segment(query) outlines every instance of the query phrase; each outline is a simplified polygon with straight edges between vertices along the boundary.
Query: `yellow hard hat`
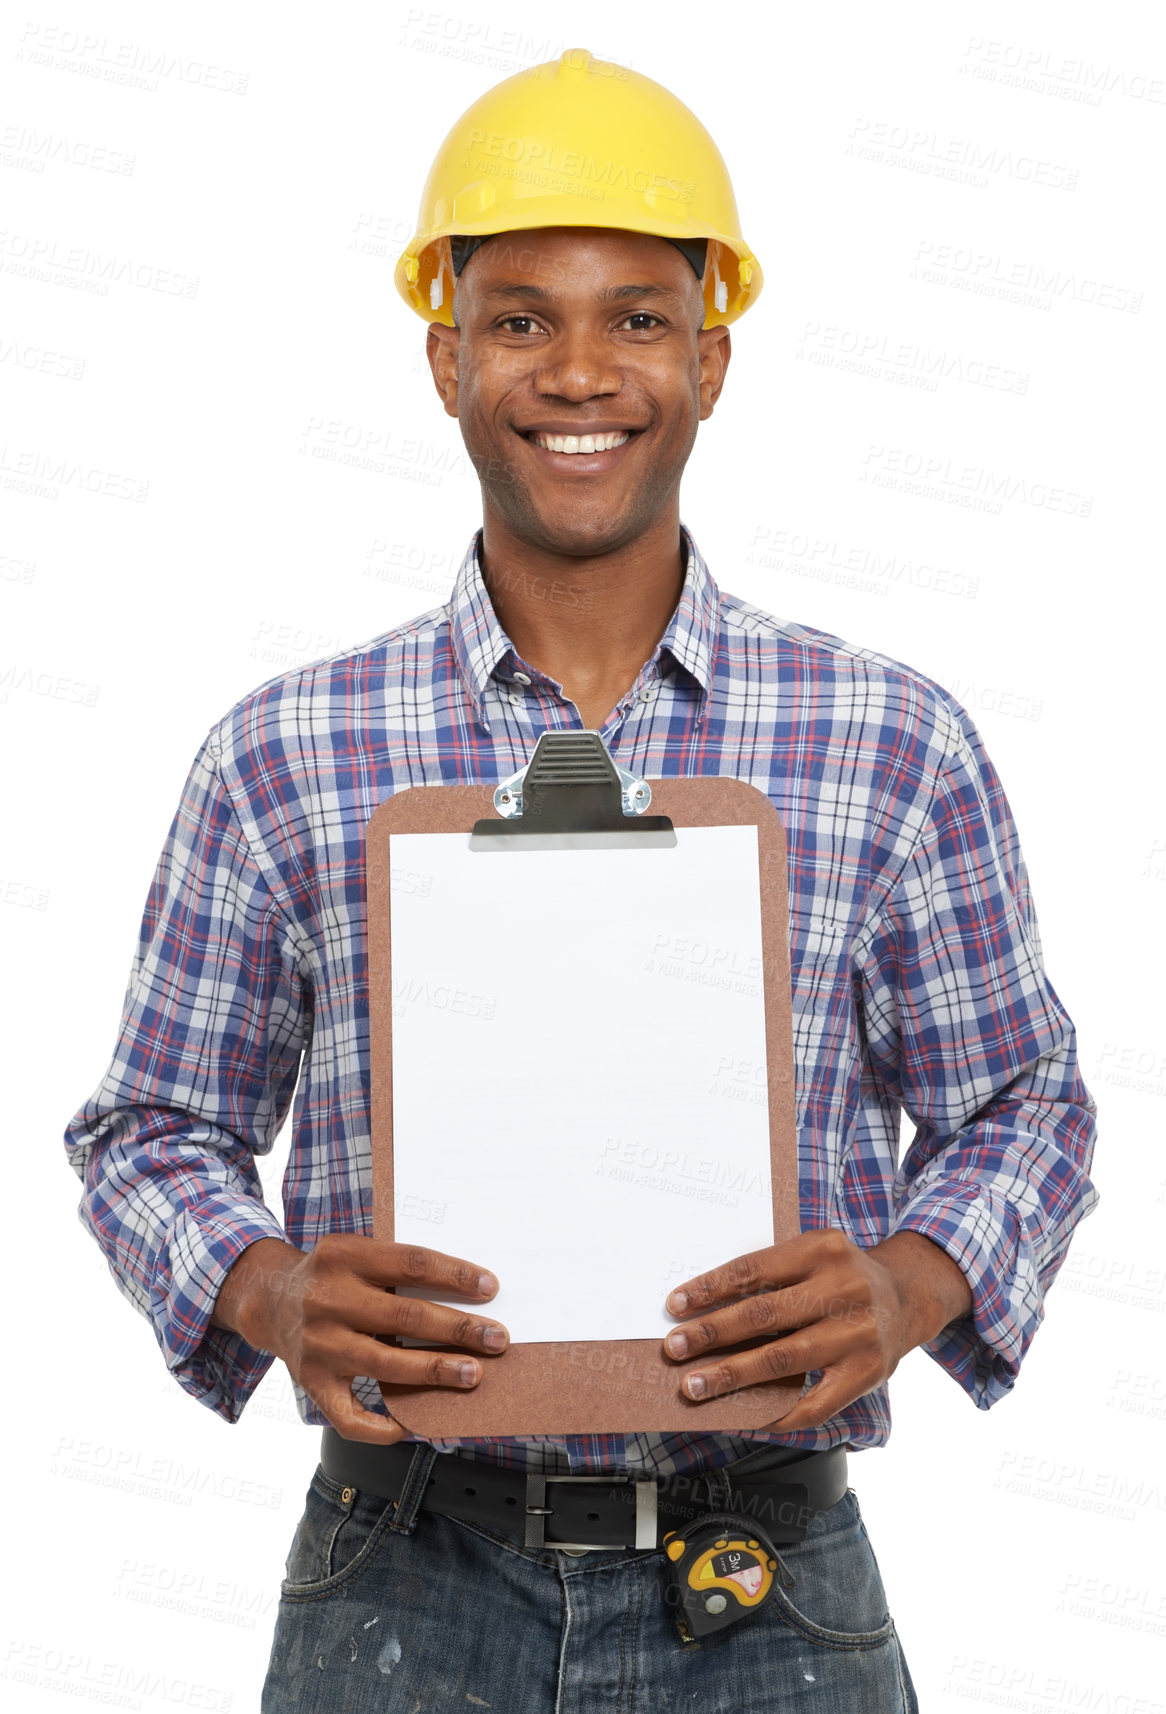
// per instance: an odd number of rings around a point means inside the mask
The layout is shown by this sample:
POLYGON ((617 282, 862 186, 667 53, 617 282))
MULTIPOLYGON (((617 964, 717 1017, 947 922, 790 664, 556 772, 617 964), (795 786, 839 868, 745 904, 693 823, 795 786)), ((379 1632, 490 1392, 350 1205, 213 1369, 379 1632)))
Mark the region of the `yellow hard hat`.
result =
POLYGON ((417 232, 398 261, 394 280, 400 294, 424 319, 452 325, 453 275, 449 235, 480 236, 554 226, 617 228, 683 242, 709 241, 705 277, 706 327, 734 321, 756 298, 762 287, 762 270, 742 238, 736 203, 724 160, 708 132, 687 106, 663 86, 623 66, 596 59, 585 49, 573 49, 554 60, 514 75, 488 91, 455 124, 438 153, 422 193, 417 232))

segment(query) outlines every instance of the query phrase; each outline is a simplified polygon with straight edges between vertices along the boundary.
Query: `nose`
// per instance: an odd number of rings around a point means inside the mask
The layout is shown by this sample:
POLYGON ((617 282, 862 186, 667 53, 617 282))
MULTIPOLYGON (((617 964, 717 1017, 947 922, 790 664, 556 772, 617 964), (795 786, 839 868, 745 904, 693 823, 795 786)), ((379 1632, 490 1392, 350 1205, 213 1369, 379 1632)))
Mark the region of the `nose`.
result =
POLYGON ((622 384, 622 374, 606 341, 591 328, 579 326, 560 330, 546 351, 535 378, 535 386, 540 395, 557 397, 579 402, 598 396, 609 396, 618 392, 622 384))

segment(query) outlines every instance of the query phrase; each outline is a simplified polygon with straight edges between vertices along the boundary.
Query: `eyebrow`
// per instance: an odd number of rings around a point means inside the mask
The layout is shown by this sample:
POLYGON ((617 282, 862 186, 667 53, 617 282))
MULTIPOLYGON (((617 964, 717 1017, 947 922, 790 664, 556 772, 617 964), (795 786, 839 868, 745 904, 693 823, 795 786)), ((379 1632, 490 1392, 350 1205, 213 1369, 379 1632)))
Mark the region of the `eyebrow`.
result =
MULTIPOLYGON (((608 287, 598 294, 598 301, 602 303, 615 303, 637 298, 663 299, 678 300, 682 295, 670 288, 644 283, 608 287)), ((553 293, 542 287, 534 285, 499 285, 485 291, 482 295, 486 301, 504 302, 536 300, 542 302, 553 302, 553 293)))

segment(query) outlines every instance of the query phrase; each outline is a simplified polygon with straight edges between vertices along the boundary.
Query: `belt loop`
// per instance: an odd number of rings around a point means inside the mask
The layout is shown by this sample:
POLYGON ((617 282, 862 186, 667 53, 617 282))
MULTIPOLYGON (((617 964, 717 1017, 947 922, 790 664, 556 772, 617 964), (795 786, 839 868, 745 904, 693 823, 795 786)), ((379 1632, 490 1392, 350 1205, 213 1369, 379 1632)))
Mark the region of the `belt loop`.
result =
POLYGON ((438 1455, 437 1449, 427 1443, 422 1442, 417 1444, 398 1499, 393 1504, 393 1517, 387 1528, 395 1532, 408 1535, 413 1533, 419 1508, 421 1504, 433 1465, 438 1455))
POLYGON ((704 1479, 708 1489, 710 1511, 731 1511, 731 1489, 727 1471, 722 1467, 704 1473, 704 1479))

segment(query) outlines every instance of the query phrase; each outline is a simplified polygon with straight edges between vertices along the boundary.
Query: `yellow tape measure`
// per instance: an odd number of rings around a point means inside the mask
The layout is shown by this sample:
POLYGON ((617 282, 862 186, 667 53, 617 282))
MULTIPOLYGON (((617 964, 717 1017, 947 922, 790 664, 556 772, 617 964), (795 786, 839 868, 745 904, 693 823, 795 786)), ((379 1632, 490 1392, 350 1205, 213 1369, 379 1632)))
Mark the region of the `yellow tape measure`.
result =
POLYGON ((689 1641, 729 1625, 760 1607, 770 1594, 779 1563, 775 1550, 756 1526, 745 1520, 723 1516, 698 1519, 684 1530, 667 1534, 663 1544, 670 1569, 670 1599, 678 1605, 677 1620, 682 1635, 689 1641))

